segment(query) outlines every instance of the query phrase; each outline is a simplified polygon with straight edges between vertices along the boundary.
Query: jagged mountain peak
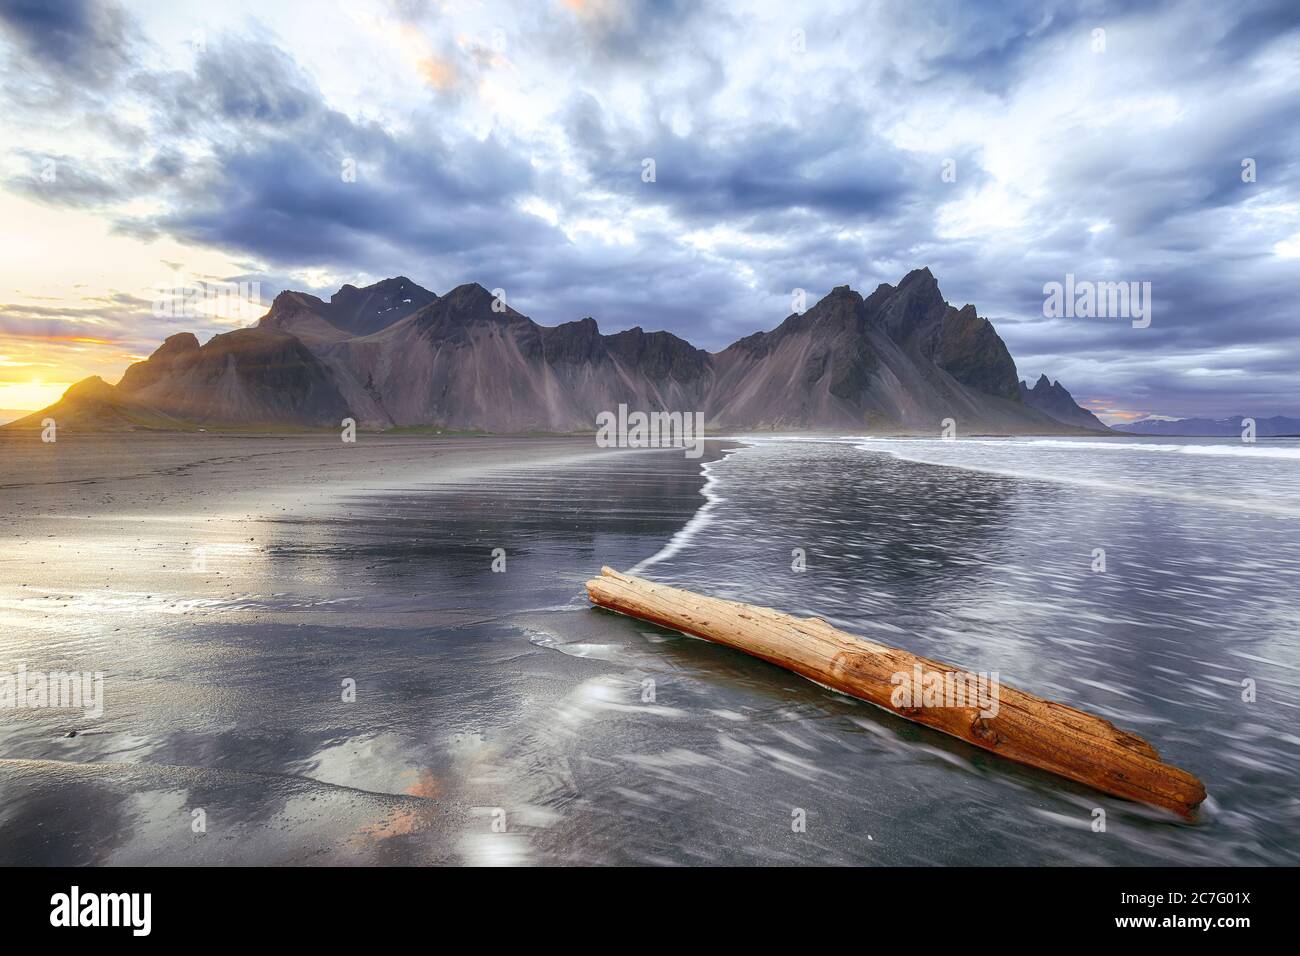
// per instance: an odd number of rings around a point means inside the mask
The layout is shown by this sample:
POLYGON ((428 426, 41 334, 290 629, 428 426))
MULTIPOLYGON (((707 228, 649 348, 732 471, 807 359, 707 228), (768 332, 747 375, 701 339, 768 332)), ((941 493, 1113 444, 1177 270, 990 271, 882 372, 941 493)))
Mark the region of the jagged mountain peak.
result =
POLYGON ((1053 381, 1045 372, 1041 374, 1031 387, 1026 380, 1021 380, 1019 384, 1022 394, 1048 395, 1054 393, 1063 393, 1068 396, 1068 391, 1057 381, 1053 381))
POLYGON ((327 305, 323 300, 313 294, 296 290, 285 289, 278 293, 272 302, 272 309, 284 309, 290 307, 313 307, 327 305))
POLYGON ((509 306, 508 301, 497 306, 498 298, 477 281, 458 285, 424 309, 414 321, 429 329, 462 327, 484 322, 495 324, 506 322, 530 321, 509 306))
POLYGON ((912 270, 902 279, 897 287, 882 295, 880 288, 872 297, 871 305, 879 314, 879 319, 888 330, 891 336, 900 341, 923 332, 929 324, 940 321, 951 308, 943 297, 937 281, 929 269, 912 270))
POLYGON ((904 276, 895 289, 895 297, 901 300, 918 302, 927 305, 947 305, 943 296, 937 279, 928 267, 911 271, 904 276))
POLYGON ((405 276, 400 275, 379 280, 366 286, 358 287, 350 283, 346 283, 331 297, 331 301, 339 296, 359 292, 387 291, 391 289, 398 290, 409 287, 415 289, 422 288, 405 276))
POLYGON ((168 336, 152 355, 158 356, 195 351, 201 347, 195 333, 187 332, 181 332, 168 336))
POLYGON ((331 297, 324 318, 333 325, 354 335, 369 335, 389 327, 437 300, 436 294, 418 285, 404 276, 395 276, 361 288, 345 285, 331 297))
POLYGON ((1069 391, 1058 381, 1054 382, 1043 372, 1031 388, 1023 381, 1018 382, 1022 402, 1041 411, 1064 424, 1104 431, 1109 429, 1090 411, 1077 404, 1069 391))
POLYGON ((860 302, 863 298, 859 293, 852 289, 850 285, 845 284, 833 287, 829 293, 821 300, 845 298, 860 302))
POLYGON ((804 323, 824 323, 829 322, 841 325, 846 322, 858 322, 863 316, 863 297, 847 284, 834 287, 811 307, 804 312, 801 318, 804 323))
POLYGON ((910 271, 899 283, 890 299, 894 304, 893 313, 901 318, 916 321, 936 312, 950 307, 942 294, 937 280, 928 267, 910 271))
POLYGON ((104 398, 110 396, 114 388, 97 375, 93 375, 74 383, 66 389, 62 397, 66 399, 79 397, 84 398, 104 398))
POLYGON ((459 304, 473 304, 484 303, 490 306, 495 299, 492 293, 481 284, 477 282, 468 282, 455 287, 442 297, 448 301, 459 304))
POLYGON ((936 290, 938 286, 937 280, 929 267, 925 266, 910 271, 903 277, 898 286, 899 290, 906 289, 914 286, 925 287, 933 286, 936 290))
POLYGON ((285 289, 274 298, 269 312, 258 321, 258 327, 269 327, 306 335, 315 339, 335 340, 340 337, 330 330, 354 336, 369 335, 387 328, 435 301, 438 296, 403 276, 396 276, 362 287, 344 283, 326 302, 313 294, 285 289))

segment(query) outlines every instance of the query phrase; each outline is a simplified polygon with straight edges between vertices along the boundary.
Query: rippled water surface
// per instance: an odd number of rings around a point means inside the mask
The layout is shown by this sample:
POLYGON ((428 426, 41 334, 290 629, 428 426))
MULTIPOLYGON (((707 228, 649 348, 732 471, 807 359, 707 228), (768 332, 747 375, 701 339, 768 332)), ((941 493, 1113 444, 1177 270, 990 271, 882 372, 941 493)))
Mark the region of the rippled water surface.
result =
POLYGON ((1300 744, 1296 682, 1300 665, 1300 444, 1148 441, 766 440, 711 455, 704 468, 673 451, 635 453, 543 470, 522 467, 455 484, 350 499, 335 514, 283 515, 237 529, 204 528, 216 565, 202 589, 177 564, 177 528, 145 526, 131 543, 85 522, 30 548, 30 563, 123 562, 84 585, 4 590, 2 657, 36 667, 111 665, 107 716, 72 740, 51 714, 8 715, 0 723, 0 862, 365 862, 1023 864, 1300 863, 1300 744), (1149 739, 1167 760, 1201 776, 1211 796, 1194 826, 1005 761, 736 652, 587 607, 581 583, 605 564, 716 595, 823 617, 850 631, 976 671, 1098 714, 1149 739), (193 809, 205 808, 208 834, 192 833, 193 809), (341 700, 342 680, 356 680, 357 701, 341 700), (505 573, 491 571, 493 548, 505 551, 505 573), (1106 832, 1094 832, 1095 808, 1106 810, 1106 832), (792 570, 793 550, 806 554, 806 572, 792 570), (1254 681, 1256 700, 1243 701, 1243 681, 1254 681))

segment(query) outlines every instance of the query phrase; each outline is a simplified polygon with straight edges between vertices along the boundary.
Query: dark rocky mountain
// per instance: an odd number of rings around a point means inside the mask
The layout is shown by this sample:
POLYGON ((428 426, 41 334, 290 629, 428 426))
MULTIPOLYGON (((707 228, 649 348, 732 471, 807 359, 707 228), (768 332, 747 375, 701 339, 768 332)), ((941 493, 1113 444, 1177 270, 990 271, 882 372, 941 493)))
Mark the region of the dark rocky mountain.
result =
POLYGON ((215 336, 201 347, 193 334, 182 333, 169 337, 149 359, 129 367, 116 388, 123 398, 137 405, 158 410, 171 417, 201 423, 248 425, 336 425, 350 410, 336 386, 332 373, 296 335, 273 328, 244 328, 215 336))
POLYGON ((624 402, 636 409, 699 410, 708 380, 709 355, 668 333, 646 333, 639 329, 604 337, 592 318, 543 328, 511 308, 494 311, 494 297, 480 285, 467 283, 380 332, 314 346, 359 422, 370 427, 426 425, 505 432, 534 431, 569 431, 594 428, 596 413, 624 402))
MULTIPOLYGON (((1131 434, 1165 436, 1194 437, 1241 437, 1244 416, 1236 415, 1225 419, 1190 418, 1186 419, 1145 419, 1126 424, 1113 426, 1113 430, 1131 434)), ((1300 436, 1300 418, 1281 416, 1273 416, 1268 418, 1256 418, 1256 437, 1300 436)))
POLYGON ((1068 425, 1105 431, 1107 427, 1091 412, 1077 404, 1070 393, 1058 382, 1051 382, 1046 375, 1042 373, 1033 388, 1029 388, 1024 381, 1020 381, 1018 386, 1021 399, 1025 404, 1044 412, 1056 420, 1068 425))
MULTIPOLYGON (((603 336, 592 317, 548 328, 497 302, 480 284, 465 284, 440 297, 399 276, 362 289, 345 286, 328 301, 304 293, 282 292, 256 326, 216 336, 202 346, 189 332, 171 336, 147 361, 131 366, 111 395, 120 405, 167 420, 209 425, 336 426, 346 416, 369 428, 424 425, 503 432, 593 430, 597 414, 626 403, 630 409, 703 412, 710 430, 829 430, 938 432, 945 417, 955 419, 960 434, 1071 432, 1072 426, 1023 401, 1013 360, 991 324, 968 305, 958 310, 946 302, 928 268, 910 272, 896 287, 884 283, 866 298, 842 285, 802 314, 789 315, 775 330, 753 334, 712 355, 669 333, 633 329, 603 336)), ((58 418, 77 411, 62 402, 39 414, 58 418)))
POLYGON ((304 313, 315 315, 336 329, 353 336, 365 336, 382 330, 433 302, 438 296, 400 275, 363 288, 346 284, 326 302, 310 294, 285 291, 276 297, 268 314, 259 321, 259 327, 279 327, 293 323, 304 313))
POLYGON ((791 315, 775 330, 746 337, 714 356, 717 381, 709 402, 710 421, 753 428, 841 428, 938 431, 943 418, 953 417, 962 433, 977 430, 1001 432, 1059 430, 1059 424, 1020 402, 1014 362, 990 323, 968 305, 959 310, 946 303, 929 269, 911 271, 896 287, 883 283, 866 299, 846 286, 838 287, 802 315, 791 315))

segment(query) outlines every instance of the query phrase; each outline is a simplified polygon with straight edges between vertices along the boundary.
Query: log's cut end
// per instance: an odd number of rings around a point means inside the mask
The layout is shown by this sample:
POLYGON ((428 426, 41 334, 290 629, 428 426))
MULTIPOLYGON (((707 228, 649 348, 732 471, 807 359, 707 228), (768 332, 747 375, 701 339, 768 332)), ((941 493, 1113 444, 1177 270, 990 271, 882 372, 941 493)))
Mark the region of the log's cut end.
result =
POLYGON ((844 632, 819 619, 794 617, 772 609, 714 598, 651 582, 603 566, 600 576, 586 582, 589 599, 597 606, 743 651, 828 687, 1017 762, 1036 767, 1116 796, 1158 806, 1191 820, 1207 794, 1201 781, 1190 773, 1162 762, 1156 750, 1143 738, 1119 729, 1100 717, 998 683, 999 707, 990 715, 969 704, 943 706, 899 704, 892 693, 900 674, 976 675, 844 632))

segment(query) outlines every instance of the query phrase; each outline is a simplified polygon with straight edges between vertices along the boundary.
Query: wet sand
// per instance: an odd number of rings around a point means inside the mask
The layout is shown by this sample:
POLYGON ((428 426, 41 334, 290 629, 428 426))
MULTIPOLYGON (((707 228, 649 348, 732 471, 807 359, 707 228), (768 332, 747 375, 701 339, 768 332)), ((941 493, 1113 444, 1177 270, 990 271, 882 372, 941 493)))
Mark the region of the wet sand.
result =
POLYGON ((282 435, 151 433, 65 436, 55 443, 41 443, 39 433, 0 432, 0 508, 10 532, 20 531, 25 520, 80 514, 107 517, 114 513, 163 513, 228 514, 242 510, 251 515, 326 502, 348 492, 385 489, 439 481, 511 465, 551 462, 600 454, 591 437, 550 437, 528 438, 408 436, 392 437, 360 433, 356 444, 343 443, 336 434, 282 435))
POLYGON ((46 446, 35 436, 0 435, 0 670, 103 672, 104 715, 48 708, 0 710, 0 864, 413 864, 525 862, 552 812, 525 799, 516 768, 500 757, 568 707, 565 698, 607 668, 546 646, 546 632, 571 641, 573 626, 545 632, 548 605, 573 600, 560 616, 582 625, 581 579, 604 559, 632 561, 654 552, 699 507, 699 463, 674 454, 598 450, 589 438, 360 437, 354 446, 330 436, 152 435, 68 437, 46 446), (509 572, 491 571, 497 547, 509 554, 509 572))

